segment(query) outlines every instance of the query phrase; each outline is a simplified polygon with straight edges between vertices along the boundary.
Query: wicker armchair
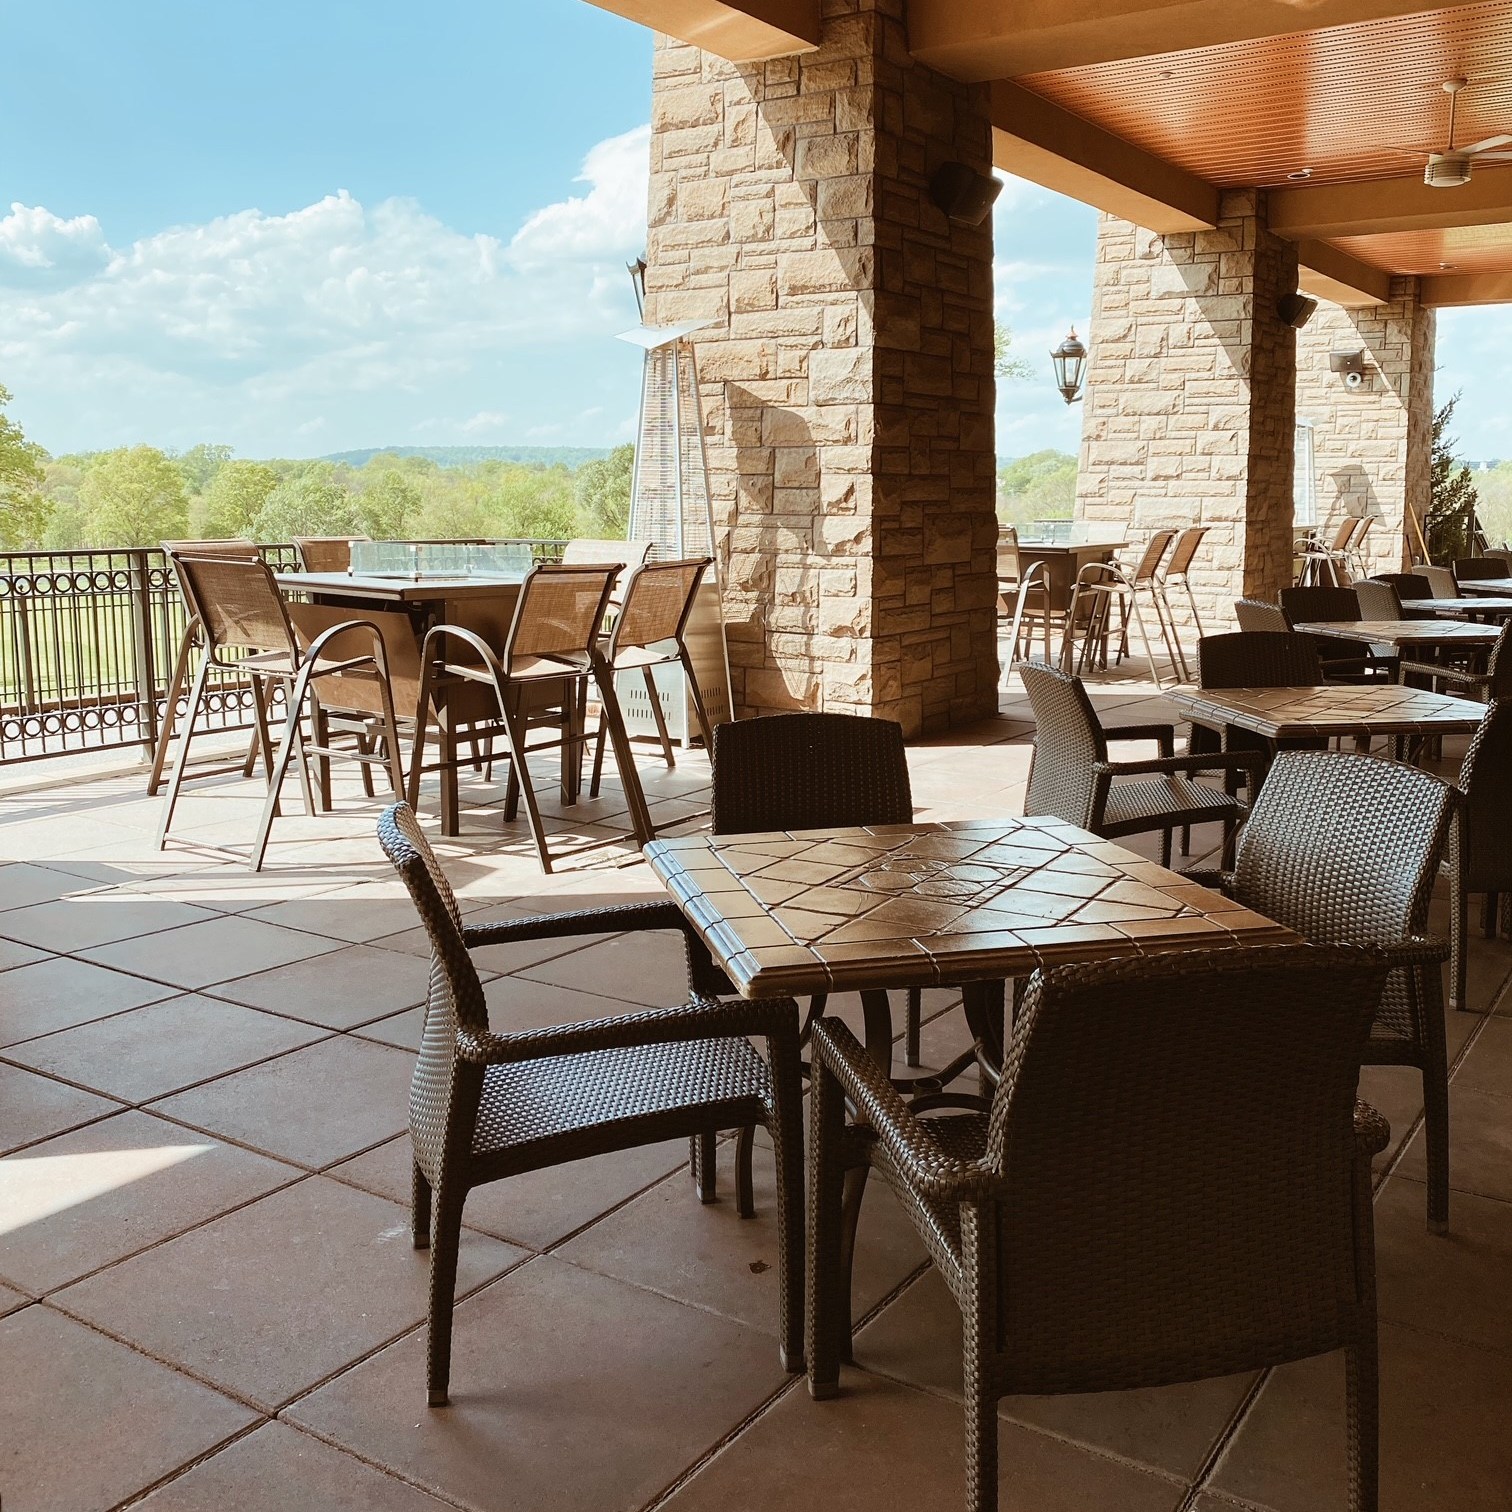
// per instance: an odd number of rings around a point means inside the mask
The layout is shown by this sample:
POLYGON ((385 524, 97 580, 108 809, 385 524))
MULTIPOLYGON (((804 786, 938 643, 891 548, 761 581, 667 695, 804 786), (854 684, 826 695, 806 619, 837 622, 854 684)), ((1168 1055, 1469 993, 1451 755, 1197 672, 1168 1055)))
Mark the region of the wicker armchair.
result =
MULTIPOLYGON (((636 904, 495 924, 463 924, 448 882, 407 804, 387 809, 377 830, 383 848, 408 888, 431 941, 432 968, 424 1031, 411 1086, 410 1127, 413 1150, 412 1243, 431 1250, 427 1391, 432 1407, 448 1401, 452 1317, 460 1228, 470 1189, 513 1175, 622 1149, 760 1123, 770 1130, 776 1161, 780 1264, 779 1339, 784 1369, 802 1370, 803 1163, 797 1008, 790 999, 718 1002, 711 993, 719 978, 705 949, 672 902, 636 904), (692 996, 687 1006, 515 1033, 491 1033, 482 989, 468 952, 487 945, 626 930, 677 930, 686 941, 692 996), (747 1037, 764 1037, 769 1059, 764 1062, 747 1037)), ((741 1216, 754 1212, 747 1182, 737 1190, 741 1216)), ((714 1195, 696 1172, 704 1201, 714 1195)))
POLYGON ((835 1397, 850 1331, 845 1313, 842 1196, 845 1166, 855 1160, 877 1170, 900 1199, 963 1313, 967 1512, 997 1508, 997 1399, 1010 1394, 1070 1394, 1157 1386, 1261 1368, 1342 1348, 1346 1351, 1350 1506, 1358 1512, 1377 1508, 1377 1357, 1370 1162, 1390 1136, 1383 1118, 1354 1099, 1359 1054, 1387 969, 1364 949, 1280 946, 1067 966, 1032 978, 989 1114, 922 1116, 908 1107, 843 1024, 827 1019, 815 1027, 811 1138, 809 1389, 816 1399, 835 1397), (845 1126, 847 1100, 858 1110, 858 1126, 845 1126))
MULTIPOLYGON (((901 727, 893 721, 827 713, 792 713, 725 723, 714 731, 711 828, 714 835, 911 823, 914 815, 908 766, 901 727)), ((907 992, 905 1058, 911 1068, 920 1063, 921 990, 907 992)), ((813 997, 805 1030, 824 1010, 826 999, 823 994, 813 997)))
POLYGON ((1419 564, 1414 567, 1413 575, 1421 576, 1428 585, 1430 592, 1429 596, 1437 598, 1451 598, 1462 597, 1452 569, 1428 564, 1419 564))
POLYGON ((1231 898, 1317 943, 1365 944, 1379 949, 1394 968, 1379 999, 1362 1063, 1417 1067, 1422 1074, 1428 1171, 1427 1220, 1432 1232, 1447 1232, 1449 1205, 1449 1137, 1447 1061, 1440 964, 1450 956, 1450 944, 1426 933, 1432 889, 1447 848, 1457 803, 1456 790, 1427 772, 1378 758, 1338 752, 1286 752, 1278 756, 1252 810, 1231 875, 1192 873, 1196 880, 1221 887, 1231 898))
POLYGON ((1278 605, 1267 601, 1246 598, 1234 602, 1235 615, 1241 631, 1253 632, 1290 633, 1290 624, 1278 605))
POLYGON ((1457 784, 1465 799, 1457 841, 1454 906, 1452 912, 1451 1003, 1460 1010, 1468 1006, 1466 990, 1467 907, 1470 894, 1482 894, 1481 930, 1487 939, 1507 930, 1503 895, 1512 896, 1512 697, 1494 697, 1464 757, 1457 784))
POLYGON ((1366 620, 1400 620, 1407 617, 1399 594, 1392 584, 1377 579, 1361 579, 1352 585, 1358 607, 1359 617, 1366 620))
MULTIPOLYGON (((1278 598, 1289 630, 1301 623, 1355 623, 1363 618, 1355 588, 1340 586, 1300 586, 1283 589, 1278 598)), ((1397 660, 1393 656, 1348 649, 1346 643, 1327 637, 1317 637, 1315 641, 1326 681, 1350 684, 1397 680, 1397 660)))
POLYGON ((1482 556, 1454 560, 1452 569, 1457 582, 1480 581, 1502 578, 1509 575, 1508 562, 1500 557, 1482 556))
POLYGON ((1019 668, 1035 714, 1036 734, 1024 810, 1027 815, 1051 815, 1108 838, 1159 830, 1162 835, 1162 863, 1169 866, 1172 830, 1207 822, 1222 823, 1227 856, 1243 809, 1235 795, 1190 780, 1198 771, 1246 772, 1253 791, 1262 762, 1256 752, 1204 753, 1174 756, 1174 729, 1169 723, 1103 729, 1079 678, 1032 660, 1019 668), (1116 739, 1155 740, 1163 754, 1157 759, 1115 762, 1108 760, 1108 741, 1116 739))

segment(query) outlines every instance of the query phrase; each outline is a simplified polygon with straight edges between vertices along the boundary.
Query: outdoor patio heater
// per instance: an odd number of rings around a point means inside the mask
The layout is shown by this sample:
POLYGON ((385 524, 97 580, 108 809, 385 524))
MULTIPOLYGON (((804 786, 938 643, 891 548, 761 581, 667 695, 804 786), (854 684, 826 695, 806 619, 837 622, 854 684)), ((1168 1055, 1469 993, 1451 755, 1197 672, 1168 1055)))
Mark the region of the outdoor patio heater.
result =
MULTIPOLYGON (((630 540, 652 542, 654 560, 670 560, 709 555, 714 563, 705 576, 688 626, 687 643, 711 725, 732 719, 728 654, 722 612, 722 571, 715 543, 695 351, 690 337, 715 322, 687 321, 659 328, 643 324, 618 338, 643 349, 644 361, 628 534, 630 540)), ((685 747, 699 731, 680 665, 657 667, 654 675, 669 733, 685 747)), ((621 674, 618 689, 628 731, 633 735, 656 735, 656 726, 641 674, 621 674)), ((638 304, 643 309, 643 263, 630 264, 638 304)))

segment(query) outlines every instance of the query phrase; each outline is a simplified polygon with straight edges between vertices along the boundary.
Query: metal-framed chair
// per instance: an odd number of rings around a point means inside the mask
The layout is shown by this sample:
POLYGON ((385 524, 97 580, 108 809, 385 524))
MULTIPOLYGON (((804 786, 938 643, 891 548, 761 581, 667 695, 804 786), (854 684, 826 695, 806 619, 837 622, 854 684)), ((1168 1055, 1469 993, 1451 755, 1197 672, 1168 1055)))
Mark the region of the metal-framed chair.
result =
POLYGON ((909 1107, 841 1021, 816 1024, 811 1109, 808 1384, 816 1401, 839 1395, 841 1361, 851 1355, 845 1174, 853 1165, 876 1170, 895 1194, 959 1307, 963 1324, 966 1512, 991 1512, 998 1506, 998 1399, 1011 1394, 1053 1395, 1148 1388, 1261 1368, 1340 1349, 1346 1354, 1346 1461, 1354 1512, 1378 1508, 1378 1376, 1371 1159, 1390 1139, 1384 1119, 1354 1098, 1360 1053, 1386 969, 1369 951, 1346 947, 1272 946, 1066 966, 1032 977, 988 1113, 922 1114, 909 1107), (847 1102, 860 1117, 847 1127, 847 1102))
POLYGON ((1025 815, 1051 815, 1107 838, 1158 831, 1162 834, 1162 865, 1170 865, 1172 831, 1211 821, 1223 825, 1225 856, 1245 810, 1235 795, 1191 780, 1200 772, 1247 773, 1251 792, 1258 785, 1260 759, 1257 752, 1192 753, 1174 756, 1174 727, 1166 723, 1104 729, 1079 678, 1034 660, 1019 668, 1035 715, 1036 733, 1024 807, 1025 815), (1155 740, 1162 754, 1158 759, 1110 761, 1109 740, 1155 740))
POLYGON ((349 536, 293 537, 303 571, 323 573, 346 573, 350 568, 353 542, 367 542, 370 538, 365 535, 349 536))
POLYGON ((165 846, 187 766, 189 751, 206 682, 212 671, 234 672, 250 682, 256 726, 268 780, 267 796, 250 857, 254 871, 262 868, 273 818, 278 814, 281 789, 291 760, 296 764, 307 811, 313 816, 317 810, 306 758, 340 758, 385 768, 396 798, 404 794, 398 730, 390 690, 387 654, 380 630, 358 616, 327 628, 311 640, 298 634, 270 568, 260 560, 183 555, 177 559, 190 603, 201 623, 204 645, 178 753, 157 831, 158 850, 165 846), (311 693, 320 680, 337 676, 376 683, 382 754, 360 746, 351 750, 304 738, 300 723, 311 710, 311 693), (268 728, 268 712, 274 690, 284 691, 287 718, 275 758, 268 728))
POLYGON ((1347 586, 1349 575, 1349 547, 1358 527, 1359 517, 1347 514, 1340 520, 1330 541, 1325 545, 1315 530, 1311 535, 1304 556, 1298 586, 1347 586))
MULTIPOLYGON (((718 1001, 718 974, 707 951, 671 901, 642 903, 490 924, 462 923, 454 895, 408 804, 384 812, 378 838, 410 893, 431 942, 432 965, 424 1028, 411 1086, 412 1243, 431 1252, 426 1394, 431 1407, 448 1402, 453 1308, 461 1223, 470 1190, 514 1175, 674 1138, 709 1139, 726 1129, 760 1123, 770 1131, 776 1163, 780 1360, 787 1371, 802 1370, 804 1179, 797 1005, 790 999, 718 1001), (688 956, 690 997, 686 1005, 513 1033, 494 1033, 471 952, 494 944, 650 929, 681 933, 688 956), (749 1037, 765 1039, 765 1062, 749 1037)), ((702 1201, 714 1201, 712 1165, 694 1174, 702 1201)), ((740 1216, 754 1216, 749 1174, 736 1191, 740 1216)))
POLYGON ((1425 1113, 1428 1226, 1435 1233, 1446 1233, 1449 1214, 1449 1138, 1447 1058, 1440 965, 1451 956, 1451 943, 1428 935, 1428 912, 1433 886, 1449 846, 1458 800, 1458 790, 1425 771, 1377 757, 1323 750, 1279 753, 1251 809, 1231 874, 1191 873, 1193 877, 1315 943, 1369 945, 1393 968, 1377 1006, 1362 1064, 1413 1066, 1421 1072, 1425 1113))
POLYGON ((1091 595, 1092 602, 1084 632, 1082 653, 1077 662, 1078 669, 1084 666, 1088 647, 1111 634, 1111 609, 1116 600, 1120 610, 1118 660, 1128 654, 1128 630, 1131 619, 1138 632, 1157 687, 1163 682, 1140 603, 1142 596, 1155 617, 1174 679, 1180 680, 1190 675, 1174 624, 1169 623, 1156 572, 1175 538, 1176 531, 1164 530, 1155 532, 1132 572, 1115 563, 1086 563, 1079 573, 1070 604, 1062 646, 1061 667, 1071 672, 1073 644, 1083 595, 1091 595))
POLYGON ((408 782, 408 803, 416 808, 429 722, 443 684, 475 683, 491 691, 510 760, 504 819, 514 820, 523 795, 529 827, 543 871, 551 873, 553 863, 527 760, 529 752, 573 746, 569 766, 576 770, 589 737, 580 720, 590 682, 596 686, 638 845, 648 843, 654 833, 628 743, 612 677, 600 646, 600 625, 619 570, 614 563, 594 565, 539 564, 525 577, 503 646, 495 649, 477 632, 456 625, 433 625, 422 643, 415 739, 408 782), (528 745, 528 731, 544 724, 557 728, 556 739, 528 745))
MULTIPOLYGON (((1175 629, 1175 618, 1169 595, 1173 586, 1180 586, 1186 596, 1195 630, 1200 641, 1204 631, 1189 575, 1191 565, 1210 527, 1198 525, 1185 528, 1177 535, 1168 564, 1156 579, 1156 586, 1168 623, 1175 629)), ((1188 672, 1183 658, 1184 675, 1188 672)))
POLYGON ((1357 518, 1355 527, 1346 546, 1346 559, 1351 577, 1356 580, 1369 576, 1367 561, 1364 552, 1364 542, 1370 531, 1373 521, 1373 515, 1363 514, 1357 518))

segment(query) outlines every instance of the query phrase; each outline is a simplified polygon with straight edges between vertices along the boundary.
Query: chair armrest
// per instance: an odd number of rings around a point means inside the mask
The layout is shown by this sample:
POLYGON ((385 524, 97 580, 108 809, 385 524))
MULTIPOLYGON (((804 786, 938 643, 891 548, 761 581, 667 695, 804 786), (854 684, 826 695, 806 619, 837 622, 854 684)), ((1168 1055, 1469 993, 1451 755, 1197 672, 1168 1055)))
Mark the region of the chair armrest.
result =
POLYGON ((1264 753, 1257 751, 1237 751, 1222 753, 1202 753, 1137 761, 1094 763, 1094 773, 1111 777, 1163 773, 1242 770, 1249 774, 1253 785, 1263 772, 1265 763, 1264 753))
POLYGON ((1390 1126, 1386 1119, 1369 1104, 1357 1101, 1354 1110, 1354 1136, 1356 1155, 1367 1162, 1387 1147, 1390 1139, 1390 1126))
POLYGON ((1168 757, 1174 753, 1174 726, 1170 724, 1152 723, 1104 728, 1105 740, 1151 740, 1157 742, 1163 756, 1168 757))
POLYGON ((862 1118, 912 1184, 931 1196, 965 1201, 997 1195, 1001 1189, 1000 1178, 978 1162, 965 1162, 943 1152, 924 1122, 912 1112, 877 1062, 870 1057, 841 1020, 825 1016, 813 1022, 810 1045, 815 1064, 835 1077, 862 1118))
POLYGON ((1383 963, 1392 968, 1438 964, 1450 958, 1451 948, 1447 940, 1433 936, 1411 936, 1395 942, 1372 944, 1368 947, 1383 963))
POLYGON ((463 940, 469 950, 495 945, 541 939, 630 931, 674 930, 688 935, 692 930, 678 906, 672 900, 657 900, 477 924, 464 923, 462 927, 463 940))
POLYGON ((1179 873, 1183 880, 1203 886, 1222 893, 1226 896, 1232 896, 1233 873, 1219 870, 1197 870, 1179 873))
POLYGON ((794 999, 724 1000, 697 998, 685 1005, 510 1034, 485 1033, 459 1025, 456 1044, 458 1059, 477 1065, 506 1064, 601 1050, 752 1035, 774 1038, 790 1037, 796 1054, 799 1030, 798 1008, 794 999))

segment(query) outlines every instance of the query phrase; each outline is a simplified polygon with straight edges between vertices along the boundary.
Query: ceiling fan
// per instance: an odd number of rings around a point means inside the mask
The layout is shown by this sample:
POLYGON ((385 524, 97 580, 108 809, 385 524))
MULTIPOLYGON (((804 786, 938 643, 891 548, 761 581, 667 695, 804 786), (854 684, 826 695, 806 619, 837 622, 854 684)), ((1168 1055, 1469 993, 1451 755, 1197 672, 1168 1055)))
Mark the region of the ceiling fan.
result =
MULTIPOLYGON (((1475 162, 1512 161, 1512 133, 1500 133, 1464 146, 1455 146, 1457 96, 1469 84, 1465 77, 1455 77, 1444 82, 1442 88, 1450 97, 1449 126, 1447 144, 1442 151, 1428 151, 1423 175, 1426 186, 1437 188, 1458 187, 1470 182, 1475 162)), ((1405 154, 1415 157, 1423 156, 1420 150, 1405 154)))

